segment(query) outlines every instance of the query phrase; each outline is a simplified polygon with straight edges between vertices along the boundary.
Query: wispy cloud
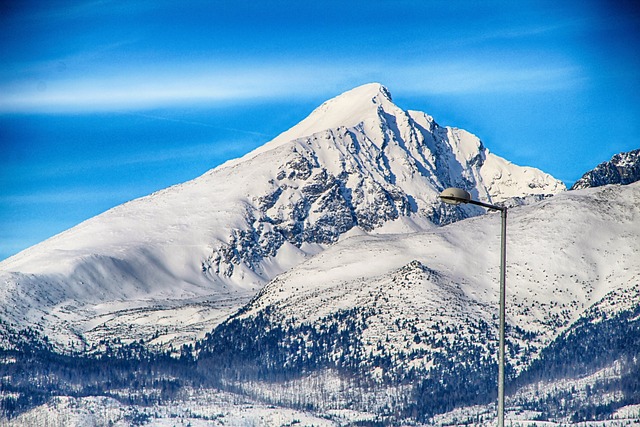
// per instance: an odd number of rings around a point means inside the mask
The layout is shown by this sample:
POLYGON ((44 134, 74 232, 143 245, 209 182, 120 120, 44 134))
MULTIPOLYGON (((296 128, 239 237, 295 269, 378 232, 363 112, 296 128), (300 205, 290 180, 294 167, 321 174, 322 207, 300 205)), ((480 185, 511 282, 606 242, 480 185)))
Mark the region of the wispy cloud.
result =
POLYGON ((434 61, 423 64, 412 63, 379 65, 374 63, 299 64, 295 63, 272 65, 245 63, 218 70, 209 64, 193 64, 187 67, 174 67, 167 71, 158 72, 152 69, 111 76, 99 76, 54 80, 27 87, 23 84, 5 83, 1 89, 4 94, 0 99, 0 111, 65 110, 97 111, 138 110, 157 106, 199 102, 208 103, 241 102, 294 97, 313 97, 329 95, 338 88, 346 89, 353 85, 367 83, 361 80, 366 76, 398 89, 427 94, 504 92, 523 92, 557 90, 579 84, 582 78, 579 68, 568 64, 553 65, 520 63, 490 64, 479 59, 473 60, 464 59, 457 61, 434 61))

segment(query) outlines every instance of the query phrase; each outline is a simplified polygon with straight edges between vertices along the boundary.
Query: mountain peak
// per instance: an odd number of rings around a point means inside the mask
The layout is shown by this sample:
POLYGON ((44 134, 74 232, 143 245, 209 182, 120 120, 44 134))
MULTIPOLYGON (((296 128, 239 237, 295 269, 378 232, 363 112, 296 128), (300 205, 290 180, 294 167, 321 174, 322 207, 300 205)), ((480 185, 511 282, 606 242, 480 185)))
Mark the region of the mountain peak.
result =
POLYGON ((372 83, 368 83, 354 88, 332 99, 344 98, 357 99, 362 99, 364 100, 369 99, 375 103, 378 102, 380 97, 387 101, 392 102, 392 96, 388 89, 384 85, 374 82, 372 83))
POLYGON ((279 145, 329 129, 333 129, 341 127, 353 127, 368 119, 377 118, 379 113, 380 109, 390 112, 401 112, 402 110, 393 103, 391 94, 387 88, 379 83, 368 83, 347 91, 325 102, 315 109, 310 115, 295 126, 279 135, 264 147, 269 149, 279 145))

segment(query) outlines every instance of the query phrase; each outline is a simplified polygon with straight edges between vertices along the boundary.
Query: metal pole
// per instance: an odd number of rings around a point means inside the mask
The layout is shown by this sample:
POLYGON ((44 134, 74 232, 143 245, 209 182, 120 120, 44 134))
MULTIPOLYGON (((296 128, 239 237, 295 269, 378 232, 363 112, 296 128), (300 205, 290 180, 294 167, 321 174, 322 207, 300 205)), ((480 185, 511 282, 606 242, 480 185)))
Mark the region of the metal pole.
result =
POLYGON ((505 369, 505 322, 506 278, 506 231, 507 207, 501 208, 501 251, 500 274, 500 297, 499 320, 499 360, 498 383, 498 427, 504 427, 504 407, 505 399, 504 395, 505 369))
POLYGON ((467 191, 457 188, 450 188, 443 190, 440 196, 443 202, 456 205, 463 203, 468 203, 484 207, 493 210, 497 210, 501 211, 501 249, 500 272, 499 321, 499 345, 498 378, 498 406, 497 410, 498 422, 498 427, 504 427, 504 407, 505 399, 504 394, 505 372, 505 316, 506 284, 506 235, 507 207, 488 204, 483 202, 471 199, 471 195, 467 191))

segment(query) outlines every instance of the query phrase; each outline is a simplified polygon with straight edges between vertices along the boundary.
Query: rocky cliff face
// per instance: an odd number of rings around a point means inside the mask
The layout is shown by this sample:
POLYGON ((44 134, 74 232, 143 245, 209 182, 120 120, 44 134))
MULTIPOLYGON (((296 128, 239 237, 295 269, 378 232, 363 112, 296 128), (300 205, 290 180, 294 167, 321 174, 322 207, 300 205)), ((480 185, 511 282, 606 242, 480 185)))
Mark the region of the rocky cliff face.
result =
POLYGON ((611 160, 600 164, 592 170, 584 174, 570 189, 575 190, 592 187, 597 187, 610 184, 619 184, 626 185, 640 180, 640 148, 629 152, 614 155, 611 160))
POLYGON ((214 251, 202 264, 203 271, 217 275, 234 275, 236 265, 243 264, 262 276, 260 263, 266 258, 276 257, 281 246, 287 243, 299 249, 307 245, 332 245, 349 232, 377 233, 389 228, 402 231, 414 231, 480 214, 482 210, 472 207, 445 207, 438 199, 438 193, 448 186, 463 187, 482 200, 492 203, 507 202, 511 199, 540 198, 563 191, 563 184, 538 170, 514 165, 490 153, 477 137, 463 130, 439 126, 430 116, 419 112, 402 110, 394 104, 387 89, 375 83, 357 88, 325 103, 298 125, 242 160, 255 163, 273 150, 280 153, 271 166, 268 191, 253 198, 247 206, 247 228, 232 230, 227 242, 217 243, 214 251))

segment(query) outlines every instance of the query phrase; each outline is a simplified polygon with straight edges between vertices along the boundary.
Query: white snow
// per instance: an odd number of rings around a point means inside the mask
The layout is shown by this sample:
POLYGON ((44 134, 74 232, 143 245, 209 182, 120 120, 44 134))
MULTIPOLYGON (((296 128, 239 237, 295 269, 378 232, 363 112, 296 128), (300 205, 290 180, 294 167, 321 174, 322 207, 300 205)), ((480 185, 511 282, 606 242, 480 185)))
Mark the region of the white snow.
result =
POLYGON ((146 420, 142 425, 154 427, 192 426, 190 427, 229 426, 248 427, 295 426, 338 427, 338 423, 309 413, 260 403, 241 396, 209 389, 205 390, 185 389, 177 400, 161 405, 145 406, 125 405, 112 398, 100 397, 57 397, 11 420, 0 419, 0 425, 8 427, 70 427, 103 426, 124 427, 133 425, 133 419, 146 420))
MULTIPOLYGON (((418 233, 387 235, 363 235, 346 239, 271 281, 241 316, 247 317, 268 306, 300 323, 313 324, 337 311, 354 307, 380 307, 391 317, 370 319, 362 338, 372 346, 366 351, 374 351, 382 336, 391 340, 384 346, 409 352, 417 346, 412 343, 413 333, 392 327, 397 319, 410 319, 418 330, 429 330, 435 321, 445 320, 464 329, 467 321, 480 319, 495 325, 497 312, 500 240, 500 214, 490 214, 418 233), (440 277, 405 270, 414 260, 436 272, 440 277)), ((535 334, 535 340, 521 341, 515 336, 509 338, 523 347, 542 348, 595 304, 612 314, 638 304, 640 268, 640 182, 623 187, 616 186, 565 193, 535 204, 511 209, 508 216, 507 239, 507 322, 535 334)))

